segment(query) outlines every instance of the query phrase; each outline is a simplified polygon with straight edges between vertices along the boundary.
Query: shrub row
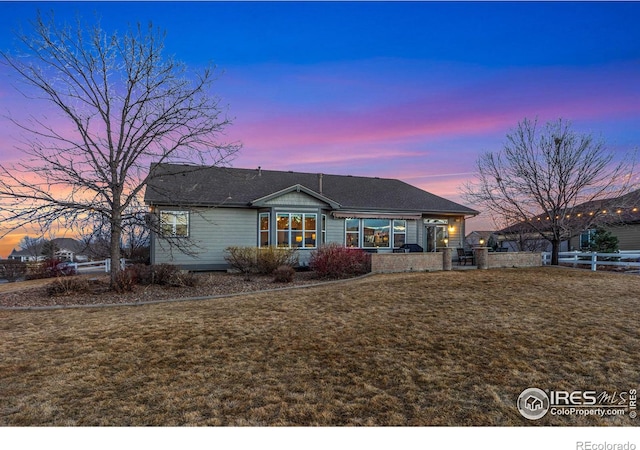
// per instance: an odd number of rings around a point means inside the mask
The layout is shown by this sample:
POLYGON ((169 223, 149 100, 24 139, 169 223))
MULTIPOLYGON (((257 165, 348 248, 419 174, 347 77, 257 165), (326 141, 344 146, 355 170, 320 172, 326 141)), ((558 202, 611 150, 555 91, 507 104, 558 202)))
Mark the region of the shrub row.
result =
POLYGON ((319 248, 311 254, 310 263, 310 268, 321 278, 346 278, 364 274, 370 272, 371 268, 371 255, 360 249, 347 248, 337 244, 328 244, 319 248))
MULTIPOLYGON (((167 264, 153 265, 135 264, 118 273, 114 287, 116 292, 129 292, 133 290, 136 285, 156 285, 176 287, 192 287, 197 285, 198 281, 198 277, 193 274, 181 271, 177 266, 167 264)), ((92 291, 91 284, 87 278, 79 277, 58 277, 46 287, 47 293, 51 296, 59 296, 68 295, 76 293, 84 293, 92 291)))
POLYGON ((292 267, 298 265, 298 258, 296 249, 273 247, 260 248, 252 247, 238 247, 235 246, 225 249, 225 259, 233 268, 238 270, 247 275, 254 273, 266 275, 272 274, 274 271, 282 266, 292 267))
POLYGON ((120 272, 116 280, 116 289, 120 291, 131 291, 135 285, 156 285, 176 287, 192 287, 197 285, 198 279, 194 274, 187 272, 183 272, 178 266, 167 264, 152 265, 136 264, 120 272))

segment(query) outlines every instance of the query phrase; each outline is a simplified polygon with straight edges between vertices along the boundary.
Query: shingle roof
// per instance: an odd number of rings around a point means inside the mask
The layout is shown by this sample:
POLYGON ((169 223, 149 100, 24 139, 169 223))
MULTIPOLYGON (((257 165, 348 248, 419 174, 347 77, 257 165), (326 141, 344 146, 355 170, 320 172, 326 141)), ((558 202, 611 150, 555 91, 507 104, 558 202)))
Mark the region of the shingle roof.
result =
MULTIPOLYGON (((566 211, 563 224, 567 228, 575 230, 581 230, 588 226, 627 224, 640 223, 640 190, 636 190, 621 196, 589 201, 580 204, 566 211)), ((533 231, 544 232, 551 230, 551 224, 548 220, 546 214, 540 214, 529 221, 514 223, 498 232, 504 234, 529 232, 533 231)))
MULTIPOLYGON (((71 251, 75 253, 81 252, 86 247, 83 243, 71 238, 55 238, 50 241, 57 246, 59 250, 64 250, 71 251)), ((39 242, 31 249, 13 249, 9 256, 36 256, 41 254, 44 242, 39 242)))
POLYGON ((396 179, 351 176, 281 171, 195 166, 168 164, 155 164, 150 168, 154 174, 146 187, 145 200, 146 204, 163 205, 206 205, 251 206, 252 202, 296 185, 300 185, 339 204, 341 209, 375 210, 456 213, 468 215, 477 215, 477 211, 425 191, 396 179))

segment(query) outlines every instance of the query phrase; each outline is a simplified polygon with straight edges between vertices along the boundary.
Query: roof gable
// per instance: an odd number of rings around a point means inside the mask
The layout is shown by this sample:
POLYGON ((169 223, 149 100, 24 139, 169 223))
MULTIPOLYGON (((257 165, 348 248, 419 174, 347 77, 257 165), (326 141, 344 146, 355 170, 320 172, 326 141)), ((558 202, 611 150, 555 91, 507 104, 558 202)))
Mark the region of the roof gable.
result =
POLYGON ((333 209, 337 209, 341 206, 336 202, 326 197, 321 195, 314 191, 299 184, 298 184, 268 195, 250 202, 251 206, 263 206, 301 204, 306 205, 330 207, 333 209))

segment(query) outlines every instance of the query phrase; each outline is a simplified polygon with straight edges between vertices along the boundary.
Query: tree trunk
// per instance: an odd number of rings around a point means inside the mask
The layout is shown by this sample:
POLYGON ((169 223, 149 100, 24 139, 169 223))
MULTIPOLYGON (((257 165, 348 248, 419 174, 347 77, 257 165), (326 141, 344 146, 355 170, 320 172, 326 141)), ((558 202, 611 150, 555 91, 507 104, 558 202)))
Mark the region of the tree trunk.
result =
MULTIPOLYGON (((118 289, 118 273, 120 273, 120 243, 122 235, 122 212, 120 203, 122 191, 116 187, 113 191, 113 207, 111 213, 110 223, 111 227, 111 240, 109 248, 109 254, 111 258, 111 264, 110 283, 111 289, 118 289)), ((115 175, 113 177, 115 180, 115 175)), ((117 186, 116 183, 113 184, 117 186)))
POLYGON ((551 265, 559 265, 559 259, 560 239, 554 239, 550 242, 552 243, 552 248, 551 265))
POLYGON ((110 275, 110 286, 113 290, 118 288, 118 274, 121 270, 120 264, 121 252, 121 246, 120 248, 122 229, 120 208, 114 208, 110 223, 110 256, 111 260, 110 275))

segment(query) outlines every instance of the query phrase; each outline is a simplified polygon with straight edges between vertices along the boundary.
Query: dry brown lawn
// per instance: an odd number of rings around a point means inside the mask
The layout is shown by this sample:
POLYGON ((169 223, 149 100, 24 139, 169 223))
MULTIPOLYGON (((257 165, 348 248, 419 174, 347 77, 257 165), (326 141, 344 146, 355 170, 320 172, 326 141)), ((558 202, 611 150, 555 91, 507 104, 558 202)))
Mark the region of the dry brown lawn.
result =
POLYGON ((312 425, 390 425, 413 426, 436 425, 638 425, 640 419, 546 416, 537 422, 521 418, 514 403, 524 388, 625 391, 640 386, 640 276, 554 268, 539 268, 387 275, 378 275, 331 285, 210 300, 139 306, 42 311, 0 311, 0 425, 28 426, 141 425, 312 425))

